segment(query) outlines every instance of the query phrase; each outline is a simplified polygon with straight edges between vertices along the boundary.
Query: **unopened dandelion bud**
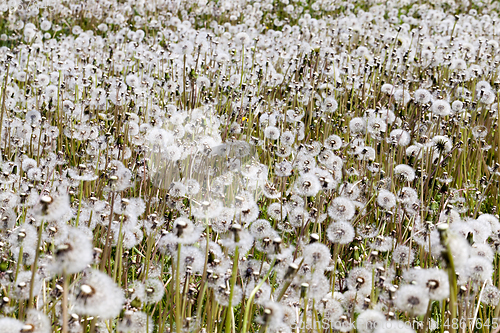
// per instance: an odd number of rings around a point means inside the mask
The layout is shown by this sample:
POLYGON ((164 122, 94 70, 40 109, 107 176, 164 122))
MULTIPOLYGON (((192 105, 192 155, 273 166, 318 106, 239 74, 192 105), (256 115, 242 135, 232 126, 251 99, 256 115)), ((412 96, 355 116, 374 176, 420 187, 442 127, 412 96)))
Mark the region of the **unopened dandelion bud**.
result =
POLYGON ((394 286, 392 286, 388 289, 391 300, 392 299, 394 299, 395 295, 395 294, 397 290, 394 286))
POLYGON ((22 327, 20 332, 25 333, 29 332, 33 332, 35 327, 34 326, 30 324, 27 324, 22 327))
POLYGON ((40 197, 40 202, 43 204, 49 204, 53 201, 52 197, 47 195, 44 195, 40 197))
POLYGON ((80 290, 81 294, 87 296, 85 295, 89 295, 92 294, 93 290, 92 287, 86 284, 83 284, 80 288, 80 290))
POLYGON ((296 273, 299 268, 297 264, 293 263, 291 263, 288 267, 284 277, 285 280, 291 277, 296 273))
POLYGON ((269 322, 272 315, 272 310, 268 308, 266 308, 265 310, 264 308, 263 320, 266 325, 268 325, 269 322))
POLYGON ((371 304, 371 300, 369 298, 365 298, 364 301, 363 307, 366 309, 369 308, 370 304, 371 304))
MULTIPOLYGON (((76 314, 74 313, 70 315, 69 323, 70 321, 70 323, 74 322, 78 322, 80 319, 80 317, 76 314)), ((91 321, 94 318, 92 317, 87 317, 87 320, 91 321)))
POLYGON ((304 298, 306 297, 309 286, 309 284, 307 283, 302 283, 301 285, 300 294, 300 298, 304 298))
POLYGON ((310 213, 311 218, 312 217, 316 217, 318 212, 319 211, 315 208, 312 208, 309 213, 310 213))
POLYGON ((274 252, 277 253, 281 253, 281 249, 282 239, 279 237, 277 237, 273 239, 274 248, 274 252))
POLYGON ((177 237, 181 237, 184 231, 187 227, 187 222, 183 220, 178 220, 176 224, 176 235, 177 237))
POLYGON ((20 202, 23 203, 25 203, 28 196, 28 194, 24 192, 23 192, 19 194, 20 198, 20 202))
POLYGON ((234 240, 236 243, 240 241, 240 233, 242 229, 241 225, 239 224, 233 224, 231 227, 231 231, 232 231, 234 236, 234 240))
POLYGON ((318 234, 313 233, 313 234, 310 235, 310 243, 314 243, 319 241, 320 238, 318 234))

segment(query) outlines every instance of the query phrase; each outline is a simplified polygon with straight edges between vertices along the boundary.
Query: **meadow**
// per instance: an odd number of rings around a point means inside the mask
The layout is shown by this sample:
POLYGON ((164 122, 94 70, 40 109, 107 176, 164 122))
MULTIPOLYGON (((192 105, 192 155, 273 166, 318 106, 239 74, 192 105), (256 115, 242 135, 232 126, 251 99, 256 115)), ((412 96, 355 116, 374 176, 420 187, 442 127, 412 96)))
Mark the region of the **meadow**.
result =
POLYGON ((349 0, 0 0, 0 333, 154 333, 248 333, 357 332, 361 333, 500 332, 500 226, 499 217, 500 135, 498 109, 500 94, 500 2, 490 0, 349 0))

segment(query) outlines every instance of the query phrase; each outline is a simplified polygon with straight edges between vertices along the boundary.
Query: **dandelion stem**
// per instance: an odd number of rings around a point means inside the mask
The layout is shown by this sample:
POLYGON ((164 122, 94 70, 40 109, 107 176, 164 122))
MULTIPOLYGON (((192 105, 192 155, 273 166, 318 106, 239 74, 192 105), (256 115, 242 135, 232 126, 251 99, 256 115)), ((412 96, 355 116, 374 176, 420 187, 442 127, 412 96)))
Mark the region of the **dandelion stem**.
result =
POLYGON ((230 282, 230 292, 228 304, 226 314, 226 319, 225 332, 229 333, 230 332, 234 332, 236 328, 231 326, 232 316, 234 316, 232 305, 232 301, 234 293, 234 287, 236 283, 236 281, 238 270, 239 252, 239 248, 240 247, 236 246, 234 256, 233 263, 232 274, 230 282))
POLYGON ((69 284, 68 280, 69 280, 67 273, 63 273, 63 287, 62 308, 62 314, 63 320, 62 333, 67 333, 68 331, 68 292, 69 284))
POLYGON ((180 279, 181 278, 180 273, 181 248, 182 246, 179 242, 177 245, 177 250, 176 267, 175 272, 176 270, 175 291, 176 302, 175 307, 175 312, 176 332, 179 333, 182 331, 182 323, 181 302, 180 279))
POLYGON ((37 269, 37 266, 40 254, 40 249, 42 241, 42 236, 44 224, 43 218, 39 227, 38 234, 37 246, 35 250, 35 257, 34 261, 32 265, 32 269, 31 273, 32 273, 30 281, 30 287, 28 305, 28 309, 31 309, 33 306, 33 297, 35 281, 35 277, 37 269))
POLYGON ((245 309, 244 318, 241 332, 247 332, 247 324, 248 326, 250 308, 252 307, 253 300, 255 296, 265 282, 269 277, 275 264, 276 260, 273 260, 268 271, 264 277, 259 283, 252 291, 250 295, 246 304, 245 309))

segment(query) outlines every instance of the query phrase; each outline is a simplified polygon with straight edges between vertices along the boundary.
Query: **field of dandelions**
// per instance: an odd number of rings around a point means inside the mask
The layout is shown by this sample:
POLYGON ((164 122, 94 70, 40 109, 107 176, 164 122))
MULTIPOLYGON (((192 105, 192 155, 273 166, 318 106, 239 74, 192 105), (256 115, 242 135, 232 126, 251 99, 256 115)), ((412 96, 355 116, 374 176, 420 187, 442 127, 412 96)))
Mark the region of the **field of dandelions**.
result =
POLYGON ((500 96, 500 2, 482 0, 375 1, 289 0, 0 0, 0 333, 194 332, 198 333, 413 332, 500 332, 500 226, 499 217, 500 135, 498 111, 500 96))

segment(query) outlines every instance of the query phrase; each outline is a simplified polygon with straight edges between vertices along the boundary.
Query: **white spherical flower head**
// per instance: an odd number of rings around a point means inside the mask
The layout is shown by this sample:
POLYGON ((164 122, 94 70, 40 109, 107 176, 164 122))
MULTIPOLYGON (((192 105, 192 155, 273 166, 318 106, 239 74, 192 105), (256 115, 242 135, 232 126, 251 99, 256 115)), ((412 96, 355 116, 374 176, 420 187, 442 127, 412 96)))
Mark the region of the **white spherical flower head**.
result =
POLYGON ((420 89, 416 90, 413 97, 416 103, 421 104, 426 104, 430 102, 432 98, 432 96, 430 92, 428 90, 424 89, 420 89))
POLYGON ((396 198, 394 194, 389 191, 383 189, 381 190, 380 190, 378 195, 377 197, 377 201, 378 205, 384 209, 389 210, 393 208, 396 204, 396 198))
POLYGON ((452 102, 451 107, 454 112, 459 112, 463 110, 464 104, 463 102, 459 100, 456 100, 452 102))
POLYGON ((491 262, 487 259, 483 257, 477 256, 472 256, 467 260, 466 267, 466 273, 469 278, 474 282, 478 283, 482 283, 492 278, 493 270, 493 266, 491 262))
POLYGON ((143 312, 139 311, 125 311, 122 319, 118 322, 117 327, 117 332, 128 332, 132 333, 133 332, 152 333, 155 327, 153 320, 150 316, 143 312))
POLYGON ((327 210, 329 215, 333 220, 338 221, 349 221, 354 217, 355 213, 355 207, 352 201, 345 197, 338 197, 333 200, 331 204, 327 210))
POLYGON ((318 193, 321 188, 321 184, 316 176, 310 173, 306 173, 296 179, 294 186, 296 193, 302 196, 314 196, 318 193))
POLYGON ((312 267, 316 272, 320 272, 324 270, 329 264, 331 259, 330 251, 326 245, 319 243, 313 243, 308 245, 304 249, 304 254, 303 252, 304 259, 304 263, 312 267))
POLYGON ((381 312, 377 310, 373 310, 369 309, 364 311, 360 313, 356 320, 356 328, 359 333, 370 333, 374 332, 378 328, 383 328, 386 321, 385 315, 381 312))
POLYGON ((346 282, 349 290, 356 291, 360 293, 360 295, 366 295, 370 294, 372 287, 372 272, 365 268, 361 267, 357 267, 352 269, 349 273, 346 282))
POLYGON ((115 318, 119 314, 122 309, 122 306, 125 300, 122 289, 118 287, 108 275, 97 270, 92 269, 86 275, 79 286, 75 290, 73 303, 75 313, 83 315, 94 316, 98 316, 103 320, 115 318))
POLYGON ((333 97, 329 97, 325 99, 321 105, 321 110, 322 110, 327 113, 332 113, 336 111, 338 107, 338 103, 333 97))
POLYGON ((495 285, 487 284, 483 290, 483 292, 482 290, 483 295, 481 298, 481 302, 487 305, 493 306, 497 306, 500 301, 500 291, 497 287, 493 286, 495 285))
POLYGON ((52 28, 52 24, 51 22, 47 20, 43 20, 40 24, 40 28, 42 31, 46 31, 50 30, 51 26, 52 28))
POLYGON ((392 254, 392 261, 397 264, 401 266, 409 266, 414 260, 414 251, 410 247, 403 245, 397 245, 392 254))
POLYGON ((428 305, 429 299, 428 293, 426 291, 423 287, 416 285, 402 285, 399 289, 396 295, 395 305, 402 311, 406 311, 414 315, 422 315, 426 313, 428 305))
POLYGON ((413 168, 405 164, 399 164, 401 165, 397 165, 394 169, 394 173, 401 181, 412 182, 415 178, 415 172, 413 168))
POLYGON ((268 139, 273 140, 277 140, 280 136, 280 129, 274 126, 269 126, 265 128, 264 132, 264 136, 268 139))
POLYGON ((438 116, 443 117, 450 115, 452 111, 452 109, 450 105, 447 101, 443 100, 435 100, 432 105, 431 108, 432 113, 438 116))
POLYGON ((411 140, 410 134, 406 131, 401 129, 396 129, 391 131, 389 135, 388 142, 397 145, 405 147, 406 146, 410 144, 411 140))
POLYGON ((351 121, 349 122, 349 126, 351 133, 355 134, 358 133, 365 133, 366 131, 367 124, 366 120, 360 117, 358 117, 351 119, 351 121))
POLYGON ((446 271, 436 268, 431 268, 433 269, 420 270, 417 272, 417 276, 416 280, 417 284, 422 286, 427 289, 430 299, 440 301, 445 299, 449 297, 449 284, 448 275, 446 271))
POLYGON ((390 95, 394 94, 394 93, 396 89, 392 84, 386 83, 382 85, 381 90, 384 93, 390 95))
POLYGON ((327 149, 335 150, 339 150, 342 146, 343 142, 340 136, 333 134, 332 134, 325 140, 324 145, 327 149))
POLYGON ((353 240, 355 235, 355 231, 353 227, 350 223, 346 222, 334 222, 329 225, 326 231, 328 239, 333 243, 342 244, 348 244, 353 240))
POLYGON ((55 273, 71 274, 79 272, 85 269, 93 260, 93 248, 92 243, 88 236, 79 229, 70 226, 66 240, 55 249, 53 268, 55 273))

